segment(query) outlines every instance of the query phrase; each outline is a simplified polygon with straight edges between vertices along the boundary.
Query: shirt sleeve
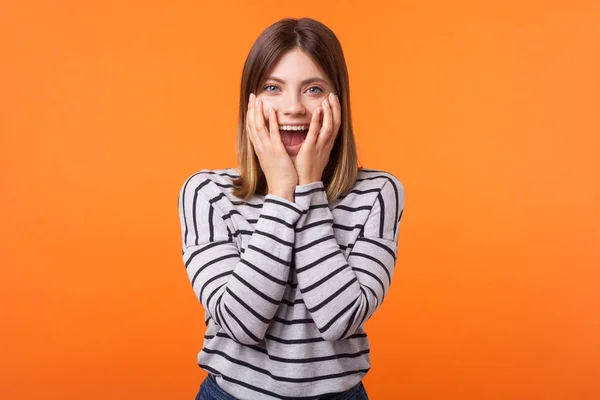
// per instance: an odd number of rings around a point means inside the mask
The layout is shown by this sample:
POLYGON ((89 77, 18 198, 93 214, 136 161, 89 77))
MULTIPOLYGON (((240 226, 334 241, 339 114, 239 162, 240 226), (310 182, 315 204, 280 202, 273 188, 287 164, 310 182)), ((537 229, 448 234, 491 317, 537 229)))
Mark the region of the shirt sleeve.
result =
POLYGON ((205 174, 197 174, 188 178, 181 189, 178 200, 183 249, 183 261, 194 292, 205 310, 208 318, 212 318, 230 338, 244 344, 256 344, 261 341, 283 297, 290 273, 292 252, 295 235, 294 226, 301 214, 301 210, 296 204, 278 196, 269 194, 265 197, 261 212, 245 251, 241 254, 233 238, 233 234, 224 220, 234 217, 235 211, 223 216, 214 205, 224 194, 214 196, 205 188, 212 183, 205 174))
POLYGON ((298 284, 306 305, 323 338, 328 341, 345 339, 362 327, 381 305, 390 286, 397 255, 399 231, 399 227, 404 206, 404 190, 402 184, 392 175, 381 189, 370 211, 366 222, 347 259, 341 250, 334 236, 333 214, 327 206, 328 201, 322 181, 296 187, 296 201, 305 211, 306 215, 299 219, 296 229, 296 237, 295 262, 298 284))

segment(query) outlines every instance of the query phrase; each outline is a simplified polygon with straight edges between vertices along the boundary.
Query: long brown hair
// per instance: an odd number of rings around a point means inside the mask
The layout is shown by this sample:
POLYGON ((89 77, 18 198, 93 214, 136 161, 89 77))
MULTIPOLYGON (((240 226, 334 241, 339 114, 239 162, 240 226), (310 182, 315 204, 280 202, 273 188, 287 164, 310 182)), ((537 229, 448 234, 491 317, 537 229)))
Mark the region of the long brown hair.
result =
POLYGON ((233 181, 233 194, 247 201, 256 194, 266 195, 267 182, 245 127, 248 97, 252 93, 257 93, 270 72, 282 55, 295 48, 299 49, 309 56, 326 75, 339 98, 341 106, 341 123, 339 132, 330 154, 329 160, 322 177, 328 199, 333 200, 346 193, 354 186, 358 173, 358 159, 352 125, 350 108, 349 81, 345 60, 340 42, 332 31, 322 23, 310 18, 293 19, 285 18, 271 25, 259 35, 252 47, 244 65, 241 82, 237 150, 240 167, 240 177, 233 181))

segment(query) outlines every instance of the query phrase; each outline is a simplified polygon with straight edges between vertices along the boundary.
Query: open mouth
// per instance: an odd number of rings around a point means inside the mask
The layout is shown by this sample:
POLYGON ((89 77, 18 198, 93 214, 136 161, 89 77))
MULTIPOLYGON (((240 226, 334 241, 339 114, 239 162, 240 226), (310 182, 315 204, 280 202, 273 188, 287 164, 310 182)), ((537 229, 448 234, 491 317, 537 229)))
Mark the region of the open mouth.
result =
POLYGON ((282 141, 284 145, 289 146, 294 146, 303 143, 305 139, 309 129, 295 130, 288 130, 280 129, 280 136, 282 141))

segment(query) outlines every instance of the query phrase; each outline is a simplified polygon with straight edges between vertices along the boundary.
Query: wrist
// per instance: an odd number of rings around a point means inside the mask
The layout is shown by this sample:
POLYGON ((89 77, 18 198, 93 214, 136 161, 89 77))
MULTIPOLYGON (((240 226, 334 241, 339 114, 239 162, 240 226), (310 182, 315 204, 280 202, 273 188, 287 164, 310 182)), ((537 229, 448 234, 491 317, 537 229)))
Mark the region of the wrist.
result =
POLYGON ((269 194, 283 198, 284 198, 291 202, 294 202, 294 193, 295 195, 294 189, 289 189, 287 190, 271 190, 267 193, 269 194))
POLYGON ((321 181, 321 178, 299 178, 299 182, 298 185, 305 185, 321 181))

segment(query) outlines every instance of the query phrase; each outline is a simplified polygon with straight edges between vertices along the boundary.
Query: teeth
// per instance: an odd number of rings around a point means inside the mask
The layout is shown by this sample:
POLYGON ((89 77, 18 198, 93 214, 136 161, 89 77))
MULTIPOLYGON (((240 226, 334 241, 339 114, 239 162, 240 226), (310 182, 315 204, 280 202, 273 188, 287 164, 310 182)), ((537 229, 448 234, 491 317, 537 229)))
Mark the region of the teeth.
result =
POLYGON ((306 126, 302 125, 282 125, 281 127, 280 125, 280 130, 284 130, 297 131, 309 129, 306 126))

